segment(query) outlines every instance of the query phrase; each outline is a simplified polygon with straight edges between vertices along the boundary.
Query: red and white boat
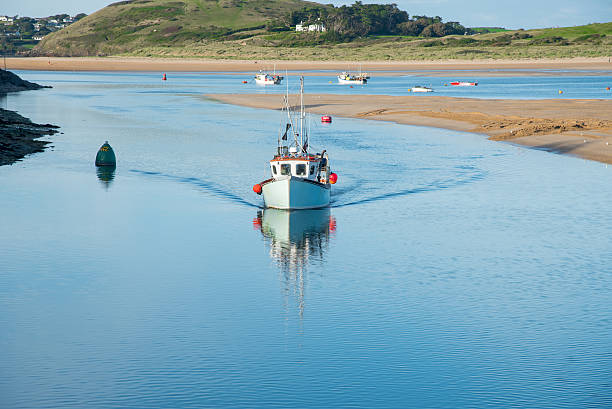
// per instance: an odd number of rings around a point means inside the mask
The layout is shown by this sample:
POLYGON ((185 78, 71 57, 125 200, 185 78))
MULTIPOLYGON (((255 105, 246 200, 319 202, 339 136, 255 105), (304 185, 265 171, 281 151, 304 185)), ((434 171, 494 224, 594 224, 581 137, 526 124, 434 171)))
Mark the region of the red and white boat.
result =
POLYGON ((476 86, 479 84, 476 82, 472 82, 458 81, 449 82, 451 86, 476 86))
POLYGON ((332 117, 328 115, 325 115, 321 117, 321 122, 324 123, 331 123, 332 121, 332 117))

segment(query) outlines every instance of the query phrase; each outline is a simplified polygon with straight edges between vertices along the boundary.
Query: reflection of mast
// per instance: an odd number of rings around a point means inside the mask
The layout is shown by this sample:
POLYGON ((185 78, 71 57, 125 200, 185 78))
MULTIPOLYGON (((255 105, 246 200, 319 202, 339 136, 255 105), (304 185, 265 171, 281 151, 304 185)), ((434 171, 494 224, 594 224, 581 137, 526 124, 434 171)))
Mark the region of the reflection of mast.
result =
POLYGON ((286 294, 292 292, 297 298, 299 311, 301 317, 304 309, 304 296, 308 267, 310 263, 324 261, 325 253, 328 248, 330 236, 335 230, 336 223, 328 208, 324 209, 289 211, 268 208, 258 212, 257 217, 253 222, 256 228, 260 229, 269 247, 270 257, 275 260, 279 268, 281 283, 286 294))

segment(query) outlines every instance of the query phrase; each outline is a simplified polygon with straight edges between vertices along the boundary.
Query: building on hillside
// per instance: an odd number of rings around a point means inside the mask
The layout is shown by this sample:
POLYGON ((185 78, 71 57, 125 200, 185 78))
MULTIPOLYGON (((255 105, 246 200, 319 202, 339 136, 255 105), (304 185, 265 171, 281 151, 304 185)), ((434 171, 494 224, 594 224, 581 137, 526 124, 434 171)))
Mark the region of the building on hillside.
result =
POLYGON ((32 39, 36 41, 40 41, 45 37, 41 35, 35 35, 31 38, 34 38, 32 39))
POLYGON ((12 24, 14 20, 12 17, 4 16, 0 16, 0 22, 2 22, 4 24, 12 24))
POLYGON ((308 31, 311 32, 325 32, 326 30, 326 28, 322 25, 324 24, 310 24, 308 27, 308 31))
POLYGON ((296 25, 296 32, 324 32, 327 30, 326 29, 322 23, 312 24, 306 25, 302 22, 299 22, 301 23, 296 25))

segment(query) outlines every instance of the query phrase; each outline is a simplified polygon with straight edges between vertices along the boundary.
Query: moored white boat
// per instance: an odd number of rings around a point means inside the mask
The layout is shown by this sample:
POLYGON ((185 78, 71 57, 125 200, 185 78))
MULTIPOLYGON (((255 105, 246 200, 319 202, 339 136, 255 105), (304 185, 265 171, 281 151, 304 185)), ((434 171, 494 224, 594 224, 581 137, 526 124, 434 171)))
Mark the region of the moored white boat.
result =
POLYGON ((257 85, 279 85, 283 79, 283 77, 275 74, 269 74, 262 71, 259 72, 254 78, 257 85))
POLYGON ((366 84, 369 77, 367 74, 352 74, 345 72, 344 72, 337 76, 339 84, 356 84, 361 85, 366 84))
POLYGON ((331 194, 331 185, 337 181, 337 175, 331 172, 328 155, 324 149, 321 153, 309 153, 309 139, 304 124, 303 87, 303 78, 301 78, 299 125, 295 126, 298 122, 289 108, 288 96, 285 97, 285 105, 288 121, 282 134, 278 139, 277 152, 269 163, 272 177, 253 186, 253 190, 259 194, 263 194, 264 203, 265 207, 290 210, 323 208, 329 206, 331 194), (293 135, 293 141, 289 145, 288 138, 289 133, 293 135))
POLYGON ((433 89, 429 87, 421 86, 416 86, 409 89, 410 92, 433 92, 433 89))
POLYGON ((361 85, 366 84, 370 77, 367 73, 361 73, 361 65, 359 68, 359 73, 355 74, 352 74, 346 71, 341 73, 337 76, 339 84, 356 84, 361 85))

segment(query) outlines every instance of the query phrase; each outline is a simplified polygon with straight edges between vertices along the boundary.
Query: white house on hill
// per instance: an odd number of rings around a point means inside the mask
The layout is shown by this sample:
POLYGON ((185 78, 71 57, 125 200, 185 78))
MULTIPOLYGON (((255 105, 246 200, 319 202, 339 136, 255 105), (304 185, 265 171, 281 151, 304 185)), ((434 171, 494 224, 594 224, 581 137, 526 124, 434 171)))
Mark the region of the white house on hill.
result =
POLYGON ((315 32, 325 32, 326 28, 322 25, 324 24, 314 24, 304 25, 302 21, 301 23, 296 25, 296 32, 304 31, 315 32))

